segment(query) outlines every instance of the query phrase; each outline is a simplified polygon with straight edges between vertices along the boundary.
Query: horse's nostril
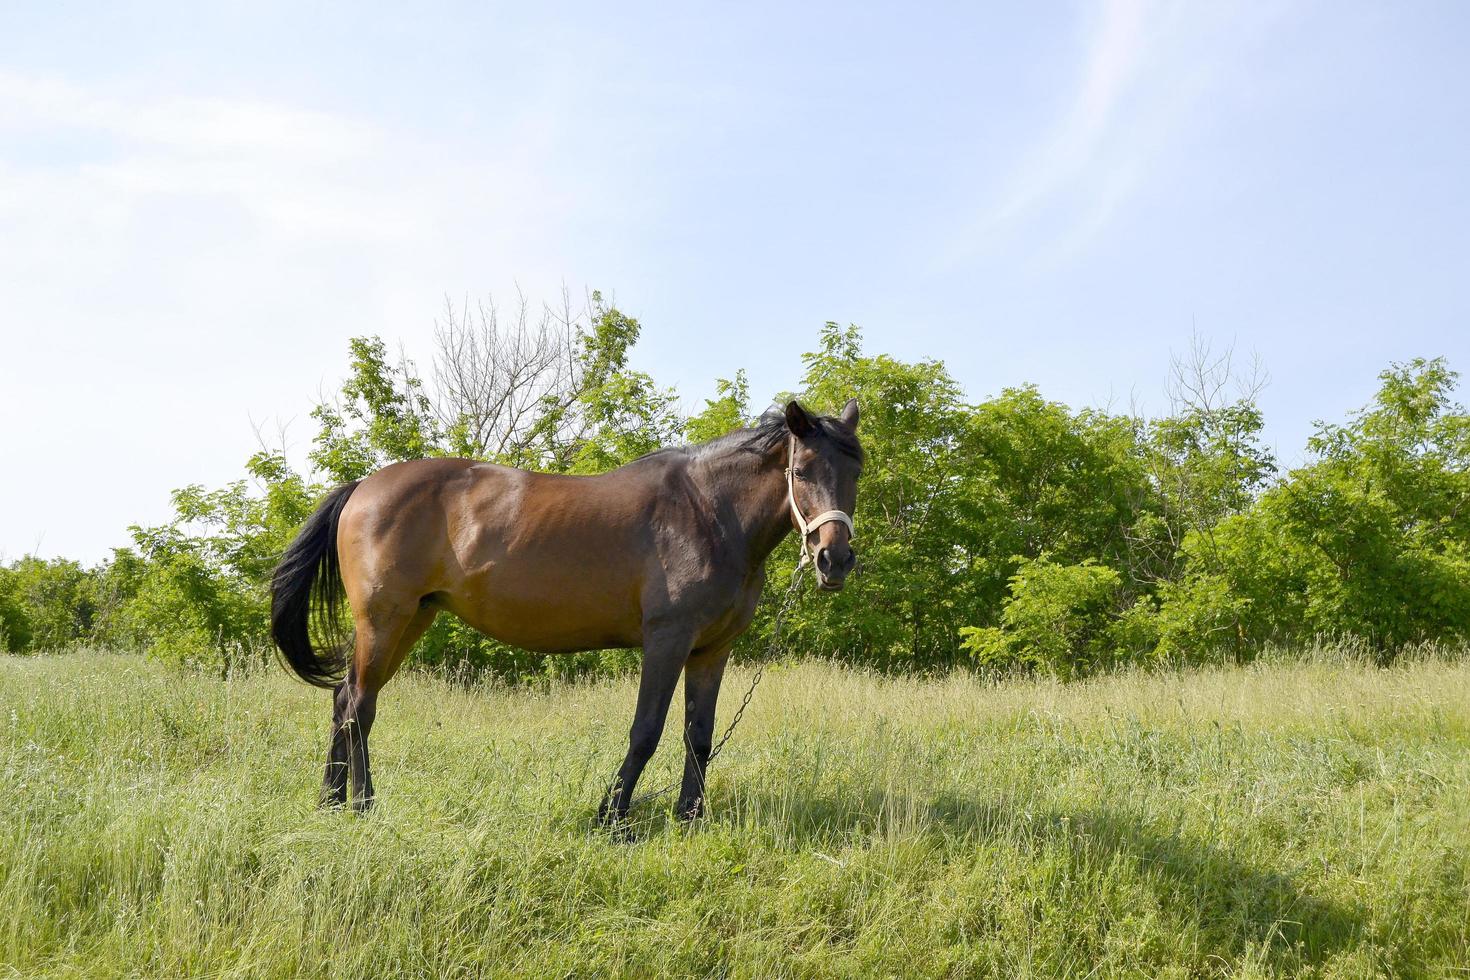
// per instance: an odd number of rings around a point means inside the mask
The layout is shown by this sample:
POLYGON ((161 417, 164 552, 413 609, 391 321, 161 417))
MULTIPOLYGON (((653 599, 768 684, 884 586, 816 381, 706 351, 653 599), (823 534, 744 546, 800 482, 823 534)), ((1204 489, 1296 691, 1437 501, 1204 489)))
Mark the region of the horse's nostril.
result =
POLYGON ((816 563, 818 570, 825 574, 829 573, 832 568, 832 564, 830 552, 827 548, 823 547, 817 551, 816 563))
POLYGON ((856 564, 856 555, 849 549, 842 552, 839 557, 835 557, 833 552, 829 548, 823 547, 816 551, 816 568, 824 579, 829 578, 837 580, 851 572, 856 564))

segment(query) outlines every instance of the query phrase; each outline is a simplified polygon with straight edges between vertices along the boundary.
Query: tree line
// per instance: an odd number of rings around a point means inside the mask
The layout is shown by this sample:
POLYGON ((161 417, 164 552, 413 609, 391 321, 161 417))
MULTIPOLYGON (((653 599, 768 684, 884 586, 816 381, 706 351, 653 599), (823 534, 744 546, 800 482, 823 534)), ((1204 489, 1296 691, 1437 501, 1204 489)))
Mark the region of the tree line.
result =
MULTIPOLYGON (((1442 358, 1412 360, 1383 370, 1374 399, 1339 423, 1318 422, 1302 465, 1283 470, 1261 441, 1260 378, 1198 344, 1174 363, 1166 415, 1068 408, 1026 384, 971 403, 940 360, 906 362, 864 350, 859 329, 827 322, 807 355, 798 398, 822 412, 859 397, 868 457, 857 510, 861 567, 847 591, 800 604, 786 621, 785 654, 821 656, 888 671, 1039 671, 1069 678, 1124 664, 1212 660, 1246 662, 1267 648, 1351 638, 1387 660, 1410 644, 1463 642, 1470 633, 1470 415, 1454 399, 1458 376, 1442 358)), ((0 648, 23 653, 90 643, 131 649, 172 662, 225 671, 268 657, 268 581, 277 557, 326 490, 398 460, 443 455, 466 456, 561 473, 599 473, 673 442, 705 440, 752 422, 757 413, 744 372, 716 382, 715 397, 686 416, 674 391, 628 365, 640 324, 593 292, 583 310, 449 306, 438 322, 433 363, 425 373, 374 336, 351 339, 347 377, 334 397, 316 406, 308 470, 293 467, 280 447, 264 447, 247 461, 243 478, 215 490, 196 485, 173 491, 173 519, 159 526, 130 528, 133 543, 98 565, 25 557, 0 566, 0 648)), ((621 650, 548 658, 504 647, 445 615, 418 645, 417 661, 513 679, 631 669, 637 654, 621 650)), ((791 540, 772 557, 771 583, 785 583, 798 554, 791 540)), ((768 607, 742 642, 746 654, 768 649, 768 607)))

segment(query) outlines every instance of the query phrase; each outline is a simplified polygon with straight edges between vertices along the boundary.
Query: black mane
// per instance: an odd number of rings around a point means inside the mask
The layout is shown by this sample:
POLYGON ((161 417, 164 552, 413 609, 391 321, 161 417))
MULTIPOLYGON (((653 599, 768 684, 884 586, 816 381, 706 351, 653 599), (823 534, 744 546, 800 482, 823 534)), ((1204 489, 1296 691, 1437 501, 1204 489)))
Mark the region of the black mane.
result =
MULTIPOLYGON (((740 429, 700 444, 662 450, 657 452, 683 452, 701 455, 723 451, 747 452, 763 456, 784 443, 791 436, 782 407, 774 406, 765 411, 753 427, 740 429)), ((841 452, 863 464, 865 453, 855 433, 836 417, 812 415, 818 431, 841 452)))

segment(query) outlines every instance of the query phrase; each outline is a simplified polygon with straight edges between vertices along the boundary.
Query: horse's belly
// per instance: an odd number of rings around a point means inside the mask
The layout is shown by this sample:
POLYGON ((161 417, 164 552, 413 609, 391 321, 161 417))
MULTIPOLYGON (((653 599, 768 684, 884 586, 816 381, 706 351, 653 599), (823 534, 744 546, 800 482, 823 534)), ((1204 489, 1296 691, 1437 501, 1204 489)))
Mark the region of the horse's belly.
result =
POLYGON ((602 577, 594 581, 566 576, 527 575, 512 567, 487 571, 465 584, 471 586, 445 596, 448 609, 480 632, 510 645, 541 652, 562 652, 639 645, 641 641, 641 611, 635 583, 602 577))

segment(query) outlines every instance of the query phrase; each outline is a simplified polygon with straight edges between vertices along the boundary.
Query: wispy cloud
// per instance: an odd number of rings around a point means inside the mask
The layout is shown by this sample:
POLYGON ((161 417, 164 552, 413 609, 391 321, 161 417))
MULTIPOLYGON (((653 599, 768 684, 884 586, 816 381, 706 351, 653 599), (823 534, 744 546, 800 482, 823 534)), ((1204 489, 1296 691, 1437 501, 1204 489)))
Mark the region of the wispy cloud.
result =
POLYGON ((169 198, 187 201, 197 217, 219 209, 246 216, 257 233, 289 243, 350 240, 355 243, 433 241, 446 235, 445 225, 474 226, 477 236, 515 235, 523 249, 535 234, 578 212, 600 189, 559 182, 555 161, 565 156, 565 138, 534 104, 495 133, 495 141, 468 145, 454 137, 391 130, 363 119, 266 101, 118 94, 94 84, 0 72, 0 215, 39 227, 66 228, 72 240, 87 229, 128 219, 141 209, 169 198))
POLYGON ((1087 27, 1065 107, 1022 153, 1010 177, 979 207, 977 217, 966 225, 951 248, 951 260, 1002 247, 1014 249, 1019 238, 1041 262, 1076 251, 1103 230, 1151 172, 1212 82, 1267 19, 1248 8, 1206 7, 1155 0, 1107 0, 1087 27))
POLYGON ((295 238, 403 234, 414 221, 401 189, 393 190, 378 164, 389 145, 388 135, 366 124, 330 114, 259 102, 193 98, 124 98, 65 81, 0 73, 0 139, 4 145, 40 147, 23 157, 0 153, 7 192, 0 192, 0 213, 42 218, 49 224, 70 220, 84 227, 127 218, 143 202, 162 197, 211 198, 247 213, 263 233, 295 238))
POLYGON ((378 135, 367 126, 334 115, 255 101, 236 101, 214 98, 129 99, 62 79, 0 72, 0 126, 36 128, 85 127, 107 132, 130 140, 179 147, 197 155, 236 149, 257 152, 284 152, 334 158, 369 150, 379 143, 378 135))
POLYGON ((993 224, 1003 224, 1025 214, 1066 182, 1075 178, 1094 158, 1130 82, 1135 77, 1146 52, 1146 0, 1109 0, 1094 30, 1079 85, 1068 111, 1031 155, 989 217, 993 224))

